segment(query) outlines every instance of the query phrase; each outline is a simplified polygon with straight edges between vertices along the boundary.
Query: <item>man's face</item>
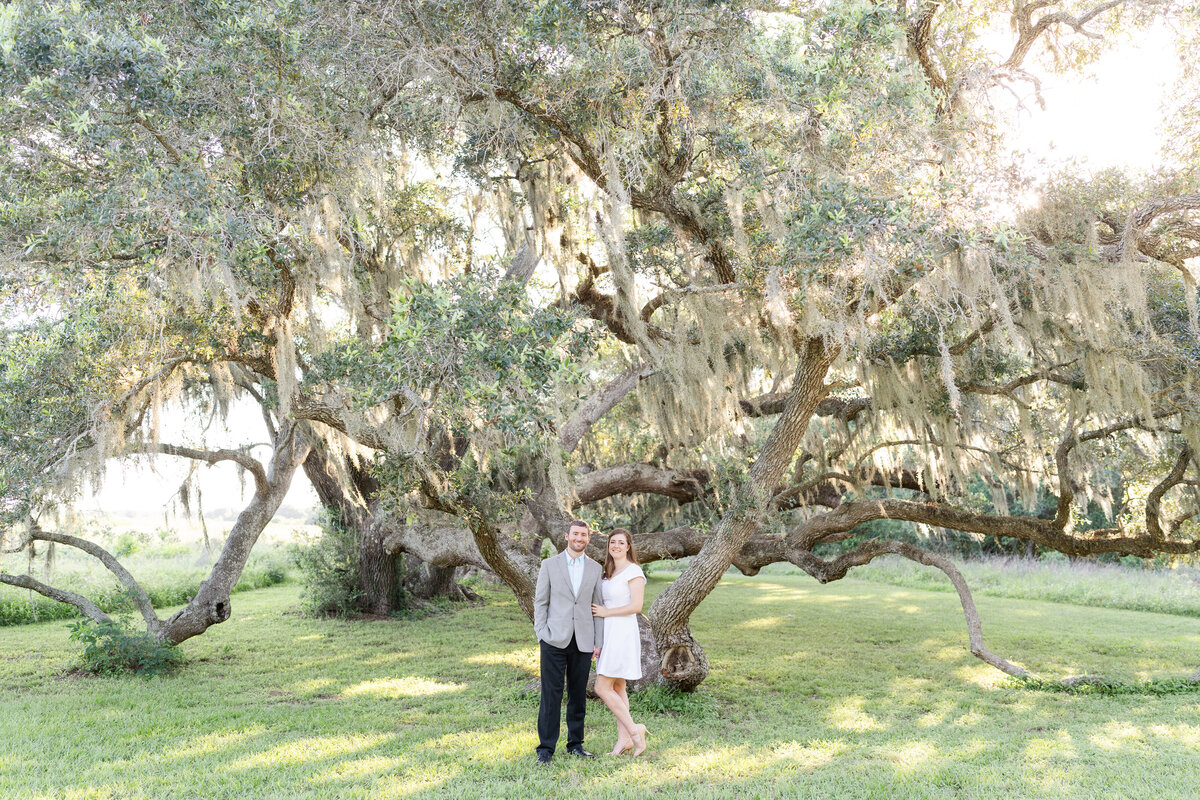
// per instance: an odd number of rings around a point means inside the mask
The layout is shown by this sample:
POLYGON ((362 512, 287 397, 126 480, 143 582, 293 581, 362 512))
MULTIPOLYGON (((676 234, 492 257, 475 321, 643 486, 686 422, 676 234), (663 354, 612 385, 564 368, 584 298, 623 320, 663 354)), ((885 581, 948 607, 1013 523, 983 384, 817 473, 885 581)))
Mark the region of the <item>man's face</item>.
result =
POLYGON ((590 540, 590 534, 587 528, 580 526, 572 526, 567 533, 567 546, 573 557, 576 557, 585 550, 590 540))

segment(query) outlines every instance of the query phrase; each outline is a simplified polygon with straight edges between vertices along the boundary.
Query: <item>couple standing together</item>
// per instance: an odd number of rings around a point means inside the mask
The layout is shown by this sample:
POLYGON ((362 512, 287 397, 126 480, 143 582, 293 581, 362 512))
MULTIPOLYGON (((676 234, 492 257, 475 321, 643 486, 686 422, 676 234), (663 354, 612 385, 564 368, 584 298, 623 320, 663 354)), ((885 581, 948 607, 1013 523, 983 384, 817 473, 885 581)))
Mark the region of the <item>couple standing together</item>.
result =
POLYGON ((636 757, 646 749, 646 727, 632 721, 625 681, 642 678, 640 636, 636 615, 642 609, 646 579, 637 563, 629 530, 617 528, 608 537, 604 567, 584 554, 591 535, 587 522, 571 521, 566 536, 566 550, 541 562, 534 600, 534 630, 540 642, 541 700, 538 722, 537 764, 550 763, 559 738, 564 679, 567 693, 567 753, 579 757, 593 757, 583 746, 586 688, 592 658, 598 658, 595 690, 616 718, 619 736, 611 754, 618 755, 630 749, 636 757))

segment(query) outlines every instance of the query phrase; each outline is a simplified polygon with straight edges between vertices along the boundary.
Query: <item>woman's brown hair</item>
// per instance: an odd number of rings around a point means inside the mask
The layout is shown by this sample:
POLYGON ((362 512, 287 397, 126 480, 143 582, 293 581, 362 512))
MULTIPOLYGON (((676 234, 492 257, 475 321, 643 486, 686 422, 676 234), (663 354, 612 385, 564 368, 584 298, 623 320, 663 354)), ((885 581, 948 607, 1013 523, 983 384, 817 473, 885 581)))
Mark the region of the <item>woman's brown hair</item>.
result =
POLYGON ((636 564, 638 563, 634 549, 631 532, 627 529, 623 528, 616 528, 611 531, 608 538, 605 549, 606 553, 603 572, 603 578, 610 579, 613 575, 615 568, 615 563, 611 555, 608 551, 608 542, 614 536, 623 535, 628 546, 627 558, 630 563, 636 564))

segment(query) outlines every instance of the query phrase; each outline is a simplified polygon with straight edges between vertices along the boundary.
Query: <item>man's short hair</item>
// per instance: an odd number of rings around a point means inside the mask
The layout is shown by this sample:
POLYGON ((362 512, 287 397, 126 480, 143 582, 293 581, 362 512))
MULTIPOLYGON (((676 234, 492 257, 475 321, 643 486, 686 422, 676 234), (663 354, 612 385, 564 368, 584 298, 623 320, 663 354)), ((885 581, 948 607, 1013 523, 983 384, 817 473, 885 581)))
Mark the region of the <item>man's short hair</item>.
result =
POLYGON ((581 527, 590 533, 590 527, 587 522, 580 520, 572 520, 568 526, 568 534, 570 530, 576 527, 581 527))

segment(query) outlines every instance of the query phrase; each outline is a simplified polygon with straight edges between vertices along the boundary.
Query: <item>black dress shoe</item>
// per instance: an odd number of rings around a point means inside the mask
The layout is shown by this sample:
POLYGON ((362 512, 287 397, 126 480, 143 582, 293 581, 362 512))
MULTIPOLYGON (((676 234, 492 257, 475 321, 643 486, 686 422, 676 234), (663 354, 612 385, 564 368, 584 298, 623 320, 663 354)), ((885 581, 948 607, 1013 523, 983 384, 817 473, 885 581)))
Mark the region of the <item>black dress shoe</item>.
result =
POLYGON ((571 755, 581 758, 594 758, 593 754, 587 751, 580 745, 575 745, 577 746, 568 747, 567 752, 571 755))
POLYGON ((551 752, 545 751, 538 751, 537 756, 536 763, 540 765, 547 765, 551 763, 553 755, 551 752))

